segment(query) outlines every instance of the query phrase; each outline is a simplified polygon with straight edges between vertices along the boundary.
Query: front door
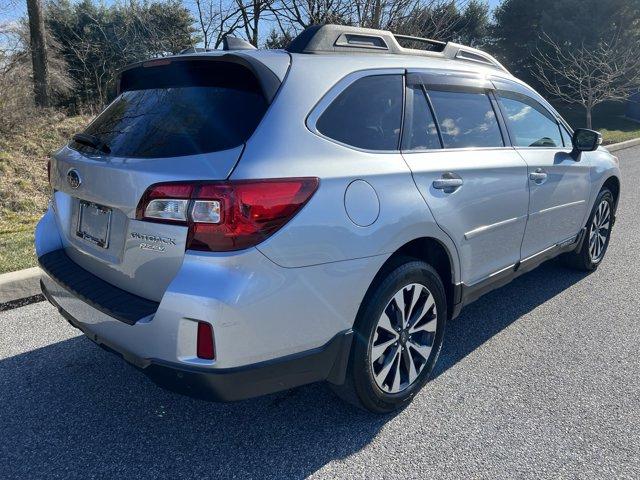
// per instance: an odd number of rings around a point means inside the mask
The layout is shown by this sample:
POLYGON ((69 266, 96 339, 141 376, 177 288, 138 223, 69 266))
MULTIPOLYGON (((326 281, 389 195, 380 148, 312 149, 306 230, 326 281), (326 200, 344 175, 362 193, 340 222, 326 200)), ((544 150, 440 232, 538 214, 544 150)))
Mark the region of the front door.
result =
POLYGON ((403 143, 403 155, 409 166, 419 189, 439 226, 450 236, 457 246, 460 258, 462 281, 467 285, 473 285, 504 269, 512 266, 520 260, 520 248, 525 228, 528 202, 527 165, 514 149, 507 147, 496 111, 497 107, 489 85, 476 79, 462 86, 458 76, 455 87, 447 84, 446 79, 429 76, 408 75, 406 116, 403 143))
POLYGON ((591 185, 590 180, 590 167, 587 155, 580 155, 577 161, 571 154, 572 147, 568 133, 553 114, 538 101, 523 93, 498 89, 497 94, 514 145, 518 153, 526 162, 528 170, 528 183, 530 192, 529 215, 522 247, 521 256, 525 259, 556 245, 576 237, 582 227, 587 210, 591 185))

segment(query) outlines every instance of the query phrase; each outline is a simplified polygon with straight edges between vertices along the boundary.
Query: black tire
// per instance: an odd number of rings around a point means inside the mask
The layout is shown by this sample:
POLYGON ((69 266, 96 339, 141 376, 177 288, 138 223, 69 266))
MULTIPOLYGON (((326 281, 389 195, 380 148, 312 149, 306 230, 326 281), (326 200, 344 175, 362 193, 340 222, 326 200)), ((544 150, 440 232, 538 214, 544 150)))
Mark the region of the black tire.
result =
MULTIPOLYGON (((409 404, 417 393, 426 383, 439 355, 442 346, 447 316, 447 305, 444 287, 436 271, 428 263, 404 256, 396 261, 373 283, 363 301, 354 325, 355 334, 346 374, 346 382, 342 385, 330 385, 335 393, 344 400, 362 409, 377 413, 389 413, 402 408, 409 404), (395 294, 405 287, 412 284, 423 285, 433 297, 435 305, 435 317, 437 324, 434 332, 430 333, 429 342, 433 340, 431 351, 414 381, 398 393, 389 393, 382 390, 374 379, 373 367, 370 360, 370 342, 372 343, 381 315, 395 294)), ((409 354, 409 343, 403 345, 409 354)))
POLYGON ((594 271, 602 261, 606 253, 610 239, 615 211, 615 203, 613 194, 609 189, 603 188, 596 199, 593 208, 586 225, 586 231, 583 239, 578 249, 572 252, 566 253, 563 257, 565 264, 572 268, 583 271, 594 271), (594 218, 602 202, 607 202, 609 205, 610 218, 609 227, 606 233, 606 239, 600 255, 594 260, 590 250, 590 234, 594 218))

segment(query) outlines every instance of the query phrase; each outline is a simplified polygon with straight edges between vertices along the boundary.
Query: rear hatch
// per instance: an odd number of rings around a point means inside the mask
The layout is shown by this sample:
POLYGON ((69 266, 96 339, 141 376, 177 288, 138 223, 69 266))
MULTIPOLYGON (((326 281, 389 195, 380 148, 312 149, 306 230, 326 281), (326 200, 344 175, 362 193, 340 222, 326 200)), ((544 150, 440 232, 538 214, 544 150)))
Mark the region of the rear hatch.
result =
MULTIPOLYGON (((51 165, 51 183, 54 189, 54 209, 67 255, 80 266, 111 284, 147 299, 159 301, 180 267, 184 257, 187 231, 185 226, 136 220, 136 209, 144 193, 151 185, 163 182, 227 179, 240 157, 245 144, 263 117, 281 80, 254 57, 226 54, 218 55, 175 57, 138 64, 122 72, 118 96, 82 133, 54 155, 51 165)), ((278 59, 280 66, 286 59, 278 59)))

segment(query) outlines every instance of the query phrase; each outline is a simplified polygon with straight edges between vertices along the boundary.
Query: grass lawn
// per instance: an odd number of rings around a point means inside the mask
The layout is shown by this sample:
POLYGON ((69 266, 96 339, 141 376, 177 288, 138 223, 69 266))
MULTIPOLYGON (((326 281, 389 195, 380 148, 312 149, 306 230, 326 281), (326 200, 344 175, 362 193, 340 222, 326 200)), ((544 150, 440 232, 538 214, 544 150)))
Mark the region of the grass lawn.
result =
MULTIPOLYGON (((593 128, 603 134, 603 142, 605 145, 624 141, 640 137, 640 122, 630 120, 624 117, 625 109, 624 104, 618 103, 606 103, 600 105, 594 109, 593 116, 593 128)), ((567 121, 575 128, 586 127, 586 120, 584 110, 576 106, 556 106, 558 110, 567 121)))
POLYGON ((35 266, 36 262, 34 247, 34 229, 40 215, 21 215, 14 212, 5 212, 0 218, 0 274, 35 266))
POLYGON ((33 230, 36 224, 23 230, 8 233, 0 232, 0 274, 32 267, 36 265, 36 261, 33 243, 34 241, 33 230))
POLYGON ((89 117, 78 116, 68 117, 58 112, 51 112, 38 118, 31 118, 29 124, 22 125, 8 134, 0 134, 0 274, 34 266, 36 261, 33 243, 33 232, 36 224, 46 208, 50 193, 47 177, 47 161, 51 153, 64 144, 73 133, 78 131, 88 123, 89 117))

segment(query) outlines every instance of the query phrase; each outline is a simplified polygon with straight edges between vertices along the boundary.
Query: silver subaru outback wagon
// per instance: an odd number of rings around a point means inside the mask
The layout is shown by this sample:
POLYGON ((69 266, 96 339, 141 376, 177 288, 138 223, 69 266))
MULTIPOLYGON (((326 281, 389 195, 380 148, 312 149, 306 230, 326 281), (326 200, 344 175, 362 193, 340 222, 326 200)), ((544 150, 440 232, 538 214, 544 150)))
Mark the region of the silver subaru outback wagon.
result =
POLYGON ((561 253, 569 264, 584 270, 596 270, 607 249, 620 191, 618 160, 601 147, 598 132, 572 129, 546 101, 485 52, 460 45, 400 36, 384 31, 329 25, 308 28, 283 51, 260 51, 230 40, 225 51, 196 52, 135 64, 121 72, 117 97, 89 126, 55 154, 50 163, 51 205, 35 230, 43 293, 69 322, 97 344, 118 354, 165 388, 203 398, 228 402, 324 380, 344 399, 373 412, 390 412, 407 404, 426 383, 441 350, 446 322, 473 300, 561 253))

